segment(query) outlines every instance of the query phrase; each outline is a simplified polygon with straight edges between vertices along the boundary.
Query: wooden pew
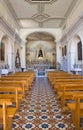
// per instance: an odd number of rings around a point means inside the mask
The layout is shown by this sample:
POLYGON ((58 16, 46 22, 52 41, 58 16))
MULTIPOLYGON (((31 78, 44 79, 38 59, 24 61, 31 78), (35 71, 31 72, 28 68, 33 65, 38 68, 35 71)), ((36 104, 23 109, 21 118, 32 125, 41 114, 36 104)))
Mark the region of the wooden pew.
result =
POLYGON ((20 95, 21 90, 22 91, 20 87, 11 85, 12 86, 5 84, 7 85, 0 85, 0 99, 5 99, 9 98, 10 99, 11 97, 12 102, 15 102, 16 103, 16 107, 15 107, 18 111, 20 104, 21 100, 22 102, 22 97, 20 95), (20 99, 20 97, 21 97, 21 98, 20 99))
POLYGON ((58 96, 60 94, 62 104, 63 108, 64 106, 65 108, 66 100, 71 100, 72 99, 72 95, 75 94, 80 94, 78 93, 82 94, 83 92, 83 83, 77 83, 79 84, 75 83, 67 83, 63 84, 59 84, 58 88, 57 86, 57 90, 58 96))
POLYGON ((83 116, 83 103, 79 101, 82 99, 83 102, 83 78, 83 76, 77 75, 71 75, 63 74, 65 75, 61 74, 59 76, 59 72, 58 74, 51 76, 50 74, 49 79, 49 80, 51 83, 54 89, 56 89, 58 94, 60 95, 63 108, 66 104, 68 107, 72 112, 72 117, 73 121, 75 124, 77 128, 77 130, 83 130, 80 127, 80 117, 83 116), (69 104, 67 101, 66 103, 66 100, 70 100, 69 104), (75 100, 77 101, 74 101, 75 100))
POLYGON ((3 121, 1 122, 0 123, 4 124, 3 125, 3 130, 11 130, 12 128, 12 118, 14 117, 17 112, 18 108, 18 88, 10 87, 1 87, 0 85, 0 120, 1 118, 0 122, 1 120, 3 121), (14 99, 15 97, 15 101, 17 105, 16 106, 15 108, 13 105, 14 99), (11 108, 10 106, 11 104, 11 108))
POLYGON ((82 128, 80 126, 80 118, 83 117, 83 94, 74 94, 73 96, 72 94, 72 99, 76 100, 75 101, 74 103, 68 103, 68 107, 71 111, 72 115, 72 119, 75 124, 77 128, 77 130, 82 130, 82 128), (81 100, 82 100, 82 101, 81 102, 81 100))
POLYGON ((0 81, 16 81, 14 82, 21 81, 25 86, 26 84, 26 90, 29 90, 28 81, 28 79, 26 78, 20 78, 18 77, 19 78, 15 77, 4 76, 6 77, 2 77, 1 76, 0 81))
POLYGON ((82 84, 83 83, 83 79, 56 79, 55 83, 53 87, 55 90, 59 85, 64 84, 70 84, 74 83, 77 84, 81 83, 82 84))
POLYGON ((24 94, 25 92, 25 86, 29 87, 27 86, 30 85, 31 85, 34 79, 34 75, 30 74, 32 75, 29 75, 29 78, 27 75, 23 75, 19 76, 20 75, 16 76, 15 75, 13 76, 7 76, 0 78, 0 104, 2 104, 2 108, 0 108, 0 114, 3 119, 3 130, 11 130, 12 128, 11 129, 8 127, 6 126, 8 126, 13 123, 6 122, 9 121, 9 119, 10 117, 12 122, 12 117, 14 117, 15 113, 16 113, 18 108, 19 108, 19 99, 20 101, 19 97, 21 96, 18 96, 22 94, 20 93, 24 94), (6 106, 9 105, 10 105, 9 102, 14 103, 12 102, 16 102, 16 106, 15 108, 9 107, 6 106), (17 90, 13 92, 14 91, 11 89, 17 90), (30 80, 27 80, 28 79, 30 80), (27 85, 26 84, 27 82, 27 85))
POLYGON ((13 81, 7 80, 1 80, 0 82, 0 86, 3 85, 9 85, 11 88, 11 85, 15 87, 16 86, 21 87, 22 91, 23 97, 25 96, 26 86, 26 82, 24 81, 18 81, 14 80, 16 81, 12 80, 13 81))
POLYGON ((4 79, 9 78, 16 79, 14 78, 22 80, 26 80, 28 88, 29 86, 30 88, 33 83, 35 76, 35 74, 34 73, 30 73, 26 74, 28 73, 19 72, 17 73, 16 73, 12 75, 6 76, 2 76, 2 80, 4 77, 4 79))
POLYGON ((28 85, 29 87, 32 86, 34 79, 34 75, 30 74, 32 75, 28 74, 30 75, 24 74, 20 74, 22 73, 18 74, 15 74, 7 77, 13 77, 20 78, 24 78, 28 79, 28 85))
POLYGON ((50 78, 49 81, 50 81, 52 85, 54 85, 56 81, 64 80, 68 79, 67 80, 71 79, 70 80, 74 79, 78 79, 82 80, 83 78, 83 76, 71 75, 72 76, 68 75, 70 76, 63 75, 65 76, 57 76, 53 78, 50 78))
POLYGON ((54 84, 53 88, 56 94, 57 92, 58 96, 56 96, 60 99, 62 97, 63 93, 63 85, 64 85, 68 84, 66 85, 70 84, 79 84, 77 85, 82 84, 83 84, 83 80, 77 79, 71 79, 73 80, 67 79, 62 79, 64 80, 59 80, 57 81, 56 79, 55 86, 54 84), (61 87, 60 88, 60 86, 61 86, 61 87))
MULTIPOLYGON (((12 118, 11 119, 8 114, 9 112, 9 108, 8 110, 7 105, 10 105, 12 103, 10 99, 5 99, 7 100, 2 99, 4 100, 0 99, 0 104, 2 107, 0 109, 0 124, 2 124, 2 126, 3 130, 11 130, 12 118)), ((10 107, 10 109, 11 109, 11 108, 10 107)))

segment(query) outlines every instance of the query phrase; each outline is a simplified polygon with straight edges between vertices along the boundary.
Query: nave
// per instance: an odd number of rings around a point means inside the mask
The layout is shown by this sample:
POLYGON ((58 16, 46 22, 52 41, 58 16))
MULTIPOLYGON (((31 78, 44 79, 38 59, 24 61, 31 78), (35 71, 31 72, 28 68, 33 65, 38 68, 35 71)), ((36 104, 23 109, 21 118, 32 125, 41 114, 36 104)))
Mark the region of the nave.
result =
POLYGON ((57 96, 51 86, 47 78, 42 78, 38 77, 40 78, 36 78, 33 87, 28 91, 27 92, 26 97, 24 101, 22 103, 19 112, 19 114, 15 116, 14 120, 13 121, 13 126, 12 130, 76 130, 75 127, 72 122, 71 117, 71 116, 70 112, 64 112, 61 107, 61 103, 57 98, 57 96))

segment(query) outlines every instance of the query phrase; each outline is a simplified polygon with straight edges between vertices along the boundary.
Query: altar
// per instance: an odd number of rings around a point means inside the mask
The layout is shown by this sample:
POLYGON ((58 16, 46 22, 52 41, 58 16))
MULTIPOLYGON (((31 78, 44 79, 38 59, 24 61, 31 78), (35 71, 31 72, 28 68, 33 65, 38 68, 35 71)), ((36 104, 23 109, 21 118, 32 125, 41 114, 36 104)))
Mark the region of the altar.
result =
POLYGON ((37 77, 46 77, 47 75, 46 76, 46 71, 41 71, 35 70, 36 76, 37 77))
POLYGON ((36 77, 46 77, 47 75, 46 74, 46 70, 47 66, 43 65, 38 65, 34 68, 36 68, 35 71, 36 73, 36 77))
POLYGON ((52 67, 53 65, 53 63, 52 62, 39 60, 39 61, 28 62, 27 66, 27 70, 30 70, 31 67, 35 72, 36 74, 36 77, 46 77, 47 75, 47 74, 46 70, 52 67))

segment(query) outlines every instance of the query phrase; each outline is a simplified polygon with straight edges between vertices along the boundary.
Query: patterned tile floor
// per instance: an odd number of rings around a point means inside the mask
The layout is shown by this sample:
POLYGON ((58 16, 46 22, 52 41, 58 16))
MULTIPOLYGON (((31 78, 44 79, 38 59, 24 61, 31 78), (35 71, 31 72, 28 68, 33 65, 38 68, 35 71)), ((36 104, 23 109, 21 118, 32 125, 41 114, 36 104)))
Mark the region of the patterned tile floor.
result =
POLYGON ((48 78, 36 78, 34 85, 31 90, 27 92, 27 95, 25 100, 21 105, 21 107, 19 111, 19 115, 17 115, 13 121, 13 126, 12 130, 76 130, 74 125, 73 124, 71 120, 71 115, 69 112, 68 114, 66 113, 64 114, 62 110, 60 105, 60 101, 57 100, 56 95, 53 91, 47 79, 48 78))

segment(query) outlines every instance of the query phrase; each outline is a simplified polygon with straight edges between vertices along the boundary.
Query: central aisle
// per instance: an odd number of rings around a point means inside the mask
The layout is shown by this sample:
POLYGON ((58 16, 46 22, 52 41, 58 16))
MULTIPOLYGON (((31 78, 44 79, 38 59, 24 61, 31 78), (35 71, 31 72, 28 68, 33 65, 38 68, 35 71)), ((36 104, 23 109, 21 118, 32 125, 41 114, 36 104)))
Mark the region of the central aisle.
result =
POLYGON ((27 92, 27 95, 25 100, 21 105, 20 111, 19 113, 14 120, 13 125, 13 129, 11 130, 75 130, 75 128, 71 121, 71 115, 69 114, 63 114, 63 111, 61 110, 60 103, 57 99, 55 94, 52 89, 49 83, 47 78, 36 78, 34 85, 31 90, 27 92))

